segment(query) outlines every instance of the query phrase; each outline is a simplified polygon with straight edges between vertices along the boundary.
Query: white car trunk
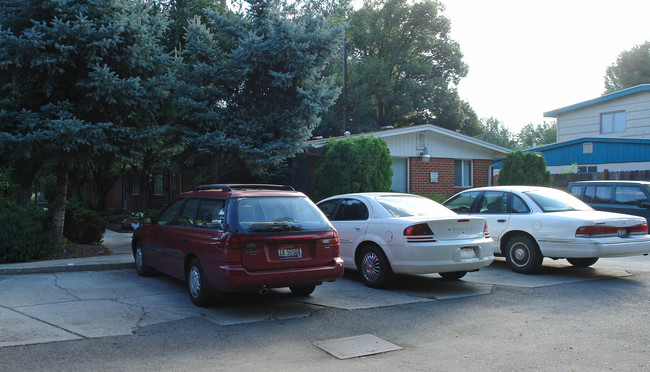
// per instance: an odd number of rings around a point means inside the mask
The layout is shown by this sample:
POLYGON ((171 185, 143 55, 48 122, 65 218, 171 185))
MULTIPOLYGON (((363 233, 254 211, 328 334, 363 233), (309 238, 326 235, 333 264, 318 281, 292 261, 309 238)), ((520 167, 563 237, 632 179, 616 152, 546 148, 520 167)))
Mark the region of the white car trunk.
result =
POLYGON ((482 238, 484 234, 485 221, 483 218, 458 216, 460 217, 427 221, 429 226, 436 237, 441 240, 457 240, 475 238, 482 238))

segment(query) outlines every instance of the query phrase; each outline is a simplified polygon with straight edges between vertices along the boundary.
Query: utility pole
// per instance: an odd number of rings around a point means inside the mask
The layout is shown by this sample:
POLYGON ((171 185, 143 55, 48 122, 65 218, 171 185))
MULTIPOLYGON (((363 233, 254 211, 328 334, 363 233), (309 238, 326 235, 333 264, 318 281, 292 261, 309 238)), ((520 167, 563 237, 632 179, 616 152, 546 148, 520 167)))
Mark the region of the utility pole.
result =
POLYGON ((343 79, 343 85, 342 89, 343 101, 343 124, 344 133, 349 131, 348 113, 347 94, 347 58, 346 43, 346 39, 344 36, 342 49, 343 79))

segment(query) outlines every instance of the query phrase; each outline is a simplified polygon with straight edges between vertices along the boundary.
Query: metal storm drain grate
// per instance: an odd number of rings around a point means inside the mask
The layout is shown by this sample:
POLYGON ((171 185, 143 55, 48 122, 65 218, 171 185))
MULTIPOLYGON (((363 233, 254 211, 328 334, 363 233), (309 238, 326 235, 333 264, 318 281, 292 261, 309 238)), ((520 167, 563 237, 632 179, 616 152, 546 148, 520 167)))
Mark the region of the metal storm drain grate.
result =
POLYGON ((315 342, 314 345, 340 359, 345 359, 376 354, 381 353, 398 350, 403 348, 370 334, 356 336, 315 342))

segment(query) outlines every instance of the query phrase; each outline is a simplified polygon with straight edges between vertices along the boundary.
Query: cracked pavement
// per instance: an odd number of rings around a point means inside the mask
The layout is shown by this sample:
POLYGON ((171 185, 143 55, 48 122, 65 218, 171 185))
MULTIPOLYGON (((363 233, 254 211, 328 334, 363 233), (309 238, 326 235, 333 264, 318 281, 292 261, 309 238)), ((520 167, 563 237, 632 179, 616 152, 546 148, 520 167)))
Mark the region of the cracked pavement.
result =
MULTIPOLYGON (((623 278, 632 274, 617 264, 599 263, 592 269, 575 269, 562 262, 545 261, 544 273, 532 276, 515 274, 508 269, 504 261, 496 261, 493 265, 478 272, 469 274, 460 281, 444 281, 438 275, 401 276, 391 290, 377 290, 366 287, 357 278, 355 272, 347 272, 343 278, 333 283, 323 283, 310 297, 294 298, 288 289, 272 290, 266 297, 255 294, 227 294, 211 308, 197 308, 190 302, 183 283, 162 275, 148 278, 139 277, 134 270, 84 271, 0 276, 0 340, 1 347, 134 334, 143 327, 190 318, 199 318, 221 326, 261 322, 272 322, 311 317, 318 311, 329 308, 343 309, 352 311, 430 302, 466 297, 491 295, 495 285, 534 288, 610 278, 623 278)), ((650 257, 642 257, 641 262, 645 268, 650 267, 650 257)))

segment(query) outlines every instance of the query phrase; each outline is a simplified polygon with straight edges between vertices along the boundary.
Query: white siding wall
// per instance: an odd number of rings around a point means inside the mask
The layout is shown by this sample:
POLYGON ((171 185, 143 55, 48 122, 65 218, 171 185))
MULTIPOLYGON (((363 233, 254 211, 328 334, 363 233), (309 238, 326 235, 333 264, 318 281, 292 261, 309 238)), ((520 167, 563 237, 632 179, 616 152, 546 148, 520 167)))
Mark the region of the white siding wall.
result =
POLYGON ((561 114, 557 116, 558 138, 558 142, 562 142, 586 137, 617 138, 650 138, 650 92, 641 92, 635 94, 599 104, 561 114), (600 117, 601 113, 615 112, 617 111, 625 111, 626 115, 626 131, 621 133, 600 134, 600 117))
MULTIPOLYGON (((495 155, 495 151, 476 146, 463 141, 427 131, 425 137, 425 144, 431 158, 477 159, 493 159, 495 155)), ((392 157, 415 157, 420 156, 420 151, 417 147, 417 133, 409 133, 404 135, 384 137, 390 149, 392 157)))

